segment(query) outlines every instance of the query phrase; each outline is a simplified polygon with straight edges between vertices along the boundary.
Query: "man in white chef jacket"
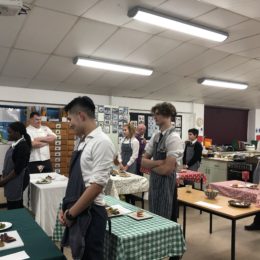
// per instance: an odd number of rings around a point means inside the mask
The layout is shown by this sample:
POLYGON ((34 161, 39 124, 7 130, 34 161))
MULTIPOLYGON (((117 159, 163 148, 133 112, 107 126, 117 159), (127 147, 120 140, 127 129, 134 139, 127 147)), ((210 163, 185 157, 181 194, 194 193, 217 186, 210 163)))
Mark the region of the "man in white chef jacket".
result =
POLYGON ((50 159, 50 153, 49 144, 55 141, 57 137, 56 135, 49 127, 41 125, 41 117, 39 113, 37 112, 32 112, 30 115, 30 124, 27 128, 27 133, 30 135, 32 143, 32 149, 29 164, 29 169, 30 173, 48 172, 52 172, 53 171, 50 159))

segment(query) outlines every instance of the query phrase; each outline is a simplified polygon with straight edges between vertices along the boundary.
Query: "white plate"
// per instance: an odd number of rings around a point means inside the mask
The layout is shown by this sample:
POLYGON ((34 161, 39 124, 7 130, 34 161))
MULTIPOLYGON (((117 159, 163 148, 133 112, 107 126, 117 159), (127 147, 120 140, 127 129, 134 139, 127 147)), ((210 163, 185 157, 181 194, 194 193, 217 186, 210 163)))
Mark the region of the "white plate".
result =
MULTIPOLYGON (((24 244, 21 238, 16 230, 7 232, 6 231, 7 235, 15 238, 17 240, 9 243, 5 243, 4 247, 0 247, 0 251, 13 248, 20 247, 24 246, 24 244)), ((4 233, 6 232, 3 232, 0 234, 4 233)))
POLYGON ((232 186, 235 184, 231 184, 229 185, 233 188, 243 188, 247 187, 243 184, 237 184, 237 186, 232 186))
POLYGON ((128 216, 134 219, 139 221, 140 220, 144 220, 148 219, 153 218, 153 216, 145 212, 143 212, 143 216, 142 217, 138 217, 137 214, 137 212, 133 212, 133 213, 128 214, 128 216))
POLYGON ((129 213, 132 212, 131 210, 127 209, 120 205, 111 205, 113 206, 108 206, 106 209, 110 208, 115 209, 117 209, 119 212, 119 214, 108 214, 108 217, 115 217, 124 215, 129 213))
POLYGON ((42 179, 38 180, 37 179, 36 184, 49 184, 53 181, 50 180, 42 179))
POLYGON ((12 223, 8 222, 1 222, 0 220, 0 224, 1 223, 5 224, 5 227, 4 228, 0 228, 0 232, 8 229, 11 227, 12 227, 12 223))

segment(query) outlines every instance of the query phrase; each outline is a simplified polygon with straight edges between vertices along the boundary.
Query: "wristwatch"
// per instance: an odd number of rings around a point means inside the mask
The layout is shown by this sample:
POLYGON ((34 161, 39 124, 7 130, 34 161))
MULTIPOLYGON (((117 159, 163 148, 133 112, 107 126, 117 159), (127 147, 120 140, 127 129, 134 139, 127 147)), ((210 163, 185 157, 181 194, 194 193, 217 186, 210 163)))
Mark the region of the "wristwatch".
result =
POLYGON ((69 212, 69 210, 67 210, 66 213, 66 218, 71 221, 73 221, 78 217, 73 217, 69 212))

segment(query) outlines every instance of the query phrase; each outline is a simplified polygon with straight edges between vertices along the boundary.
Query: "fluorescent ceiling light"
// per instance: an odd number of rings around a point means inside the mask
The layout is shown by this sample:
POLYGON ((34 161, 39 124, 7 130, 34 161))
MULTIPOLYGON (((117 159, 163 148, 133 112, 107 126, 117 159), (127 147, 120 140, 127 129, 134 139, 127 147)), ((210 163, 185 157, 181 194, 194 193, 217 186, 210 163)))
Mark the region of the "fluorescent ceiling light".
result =
POLYGON ((228 35, 227 33, 219 31, 199 25, 192 23, 176 18, 172 17, 162 14, 146 9, 139 7, 132 8, 128 12, 128 16, 134 19, 151 24, 162 27, 172 30, 184 33, 214 41, 221 42, 227 39, 228 35))
POLYGON ((86 58, 76 57, 75 59, 74 57, 73 63, 77 65, 83 66, 100 69, 113 71, 127 73, 141 75, 146 76, 150 76, 153 72, 153 70, 145 68, 138 67, 130 65, 115 63, 112 62, 86 58))
POLYGON ((240 89, 242 90, 248 88, 248 84, 244 83, 232 82, 220 80, 211 79, 203 78, 201 79, 199 79, 198 82, 199 83, 203 85, 218 87, 223 88, 240 89))

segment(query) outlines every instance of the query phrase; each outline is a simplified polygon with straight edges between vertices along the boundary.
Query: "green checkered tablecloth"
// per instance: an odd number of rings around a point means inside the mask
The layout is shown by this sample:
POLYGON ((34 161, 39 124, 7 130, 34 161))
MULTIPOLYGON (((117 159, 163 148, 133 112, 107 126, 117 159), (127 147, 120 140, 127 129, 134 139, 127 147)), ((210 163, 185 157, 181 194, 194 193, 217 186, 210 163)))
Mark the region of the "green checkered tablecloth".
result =
MULTIPOLYGON (((111 218, 112 230, 111 234, 106 231, 105 240, 105 260, 154 260, 161 259, 166 256, 182 256, 186 249, 185 243, 180 224, 171 221, 149 212, 154 217, 146 220, 138 221, 133 219, 128 216, 122 216, 111 218)), ((138 208, 110 196, 105 197, 106 204, 110 206, 119 204, 132 211, 136 211, 138 208)), ((56 222, 56 226, 54 230, 53 240, 60 241, 62 233, 62 228, 58 222, 56 222)))

